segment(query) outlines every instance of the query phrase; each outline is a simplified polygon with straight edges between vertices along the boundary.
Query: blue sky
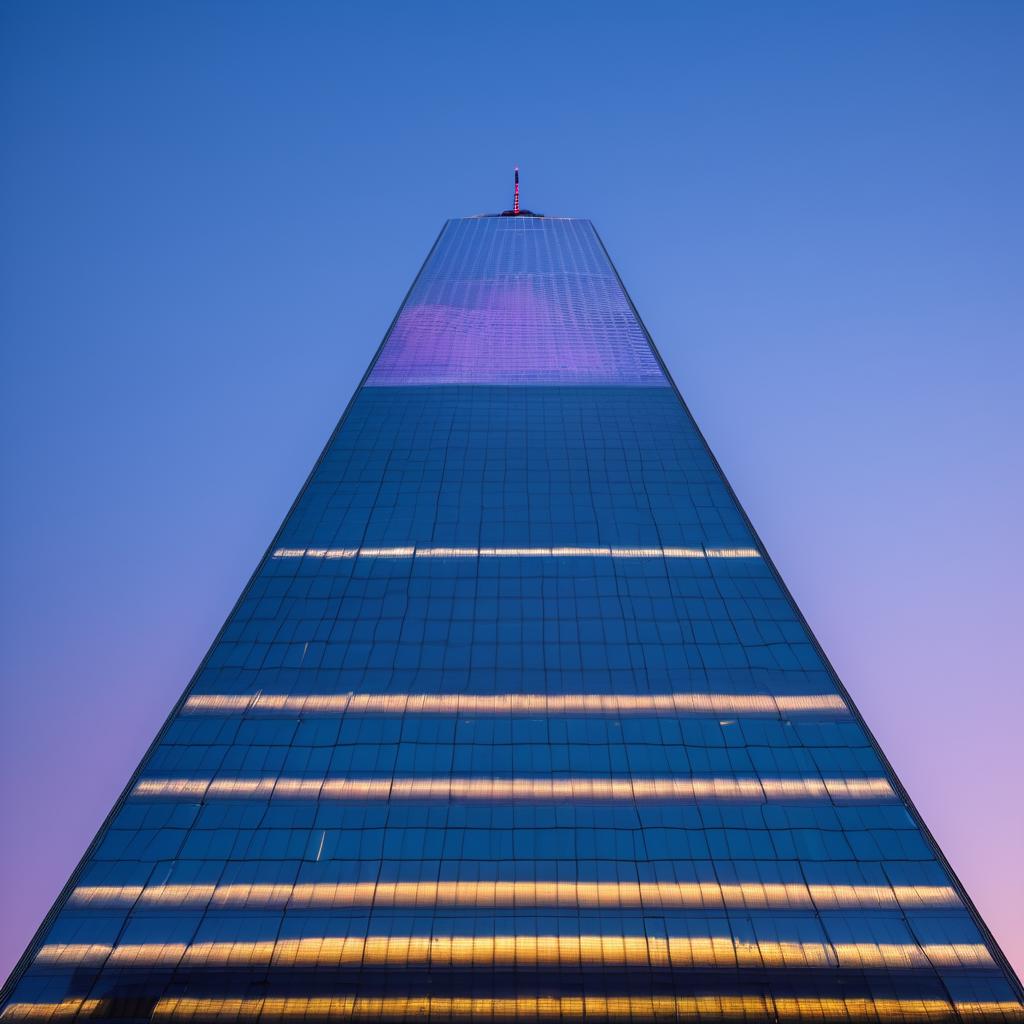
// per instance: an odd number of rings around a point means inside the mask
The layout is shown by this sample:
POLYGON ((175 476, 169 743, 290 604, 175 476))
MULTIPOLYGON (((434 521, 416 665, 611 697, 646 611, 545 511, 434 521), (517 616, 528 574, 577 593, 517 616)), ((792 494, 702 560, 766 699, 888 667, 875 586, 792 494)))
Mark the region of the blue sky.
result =
POLYGON ((1022 521, 1024 181, 1024 4, 1007 2, 566 4, 78 3, 9 0, 0 9, 0 326, 3 332, 3 532, 0 754, 6 824, 0 859, 4 913, 0 974, 14 962, 208 646, 335 423, 445 217, 506 208, 514 162, 522 168, 524 206, 594 219, 682 391, 802 608, 939 840, 1018 970, 1024 969, 1020 618, 1024 603, 1022 521))

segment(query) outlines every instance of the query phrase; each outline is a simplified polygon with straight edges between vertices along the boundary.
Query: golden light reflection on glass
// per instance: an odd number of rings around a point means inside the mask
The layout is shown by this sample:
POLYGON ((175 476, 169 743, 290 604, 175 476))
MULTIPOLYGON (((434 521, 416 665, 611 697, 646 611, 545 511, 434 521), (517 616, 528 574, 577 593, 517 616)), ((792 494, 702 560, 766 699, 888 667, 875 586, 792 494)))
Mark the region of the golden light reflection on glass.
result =
POLYGON ((142 886, 78 886, 69 898, 72 906, 126 906, 254 908, 429 907, 559 907, 676 909, 766 908, 781 909, 891 909, 956 907, 961 903, 952 887, 944 886, 817 885, 748 882, 721 884, 714 882, 527 882, 519 881, 381 882, 358 883, 236 884, 212 885, 193 884, 142 886))
POLYGON ((95 1013, 104 1005, 102 1000, 94 999, 67 999, 54 1003, 11 1002, 0 1015, 0 1019, 38 1020, 63 1019, 77 1017, 87 1017, 95 1013))
POLYGON ((262 692, 254 695, 202 694, 189 696, 183 708, 187 712, 196 713, 261 711, 292 714, 380 713, 385 714, 513 714, 536 715, 563 714, 618 714, 632 712, 669 713, 787 715, 798 713, 842 713, 848 710, 839 694, 789 695, 676 693, 662 694, 501 694, 487 695, 465 694, 270 694, 262 692))
MULTIPOLYGON (((1011 1022, 1024 1021, 1024 1006, 1018 1001, 961 1001, 950 1003, 940 999, 772 997, 767 995, 724 994, 693 996, 580 996, 495 998, 422 996, 370 998, 364 997, 215 998, 170 997, 158 999, 151 1014, 155 1020, 236 1021, 287 1019, 374 1019, 489 1020, 626 1019, 830 1021, 926 1021, 932 1024, 966 1018, 1002 1019, 1011 1022)), ((67 1000, 57 1003, 10 1003, 1 1016, 13 1020, 49 1020, 85 1016, 102 1008, 101 1000, 67 1000)))
POLYGON ((390 800, 575 801, 665 801, 724 800, 749 801, 822 799, 863 800, 889 799, 895 795, 885 778, 761 778, 757 779, 668 777, 656 778, 454 778, 450 777, 326 778, 273 777, 212 779, 190 778, 142 779, 134 786, 133 796, 141 798, 251 799, 390 800))
POLYGON ((197 968, 247 966, 283 968, 408 967, 531 967, 727 968, 868 968, 907 969, 930 967, 992 967, 994 962, 983 944, 838 943, 785 941, 741 941, 728 936, 694 936, 661 938, 653 936, 595 935, 383 936, 313 937, 259 941, 230 941, 191 943, 87 944, 49 944, 42 947, 35 959, 40 966, 79 965, 118 967, 182 967, 197 968))

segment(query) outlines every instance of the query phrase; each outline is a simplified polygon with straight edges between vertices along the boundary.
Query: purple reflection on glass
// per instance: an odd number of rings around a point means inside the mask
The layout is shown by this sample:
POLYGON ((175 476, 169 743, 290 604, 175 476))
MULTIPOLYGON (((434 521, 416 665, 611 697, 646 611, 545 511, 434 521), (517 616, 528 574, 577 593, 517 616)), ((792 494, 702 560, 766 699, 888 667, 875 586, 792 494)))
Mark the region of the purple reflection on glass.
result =
POLYGON ((494 217, 450 221, 408 299, 367 382, 369 386, 446 384, 605 384, 667 386, 667 380, 591 226, 586 220, 494 217))

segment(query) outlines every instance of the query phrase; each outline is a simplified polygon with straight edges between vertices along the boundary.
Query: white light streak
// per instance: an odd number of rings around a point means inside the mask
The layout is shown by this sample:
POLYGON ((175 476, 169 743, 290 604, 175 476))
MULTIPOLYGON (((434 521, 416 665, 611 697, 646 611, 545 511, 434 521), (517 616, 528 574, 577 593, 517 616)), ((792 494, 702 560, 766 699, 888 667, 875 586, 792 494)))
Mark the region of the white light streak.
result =
POLYGON ((625 713, 680 714, 741 714, 787 716, 795 714, 848 713, 848 709, 839 694, 786 695, 687 693, 649 694, 548 694, 526 693, 492 694, 378 694, 358 693, 336 694, 273 694, 262 692, 254 695, 194 694, 187 699, 183 711, 192 714, 262 712, 281 714, 332 714, 355 713, 394 714, 554 715, 561 714, 616 715, 625 713))
POLYGON ((372 547, 350 548, 278 548, 271 555, 275 559, 317 558, 322 559, 389 558, 442 559, 515 558, 588 558, 639 559, 751 559, 761 558, 757 549, 748 547, 629 547, 588 547, 564 546, 560 547, 372 547))
POLYGON ((797 778, 669 777, 647 778, 523 778, 384 777, 372 778, 323 777, 281 777, 201 778, 151 778, 139 780, 132 792, 136 798, 165 798, 191 800, 232 799, 385 800, 576 801, 697 801, 701 800, 759 802, 778 800, 868 800, 891 799, 895 794, 886 778, 825 778, 813 776, 797 778))

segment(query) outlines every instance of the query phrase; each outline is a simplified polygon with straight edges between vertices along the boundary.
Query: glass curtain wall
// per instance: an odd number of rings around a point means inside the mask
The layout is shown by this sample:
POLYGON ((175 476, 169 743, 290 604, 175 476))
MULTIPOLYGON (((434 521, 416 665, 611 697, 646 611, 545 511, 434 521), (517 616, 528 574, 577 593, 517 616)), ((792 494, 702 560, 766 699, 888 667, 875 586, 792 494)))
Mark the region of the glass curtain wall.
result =
POLYGON ((226 625, 10 982, 1 1020, 108 1021, 473 1020, 1024 1021, 1018 985, 818 649, 660 362, 589 220, 520 216, 447 222, 360 388, 226 625))

